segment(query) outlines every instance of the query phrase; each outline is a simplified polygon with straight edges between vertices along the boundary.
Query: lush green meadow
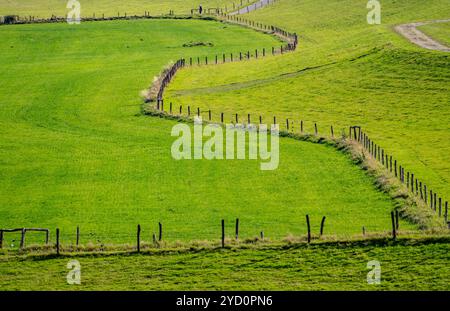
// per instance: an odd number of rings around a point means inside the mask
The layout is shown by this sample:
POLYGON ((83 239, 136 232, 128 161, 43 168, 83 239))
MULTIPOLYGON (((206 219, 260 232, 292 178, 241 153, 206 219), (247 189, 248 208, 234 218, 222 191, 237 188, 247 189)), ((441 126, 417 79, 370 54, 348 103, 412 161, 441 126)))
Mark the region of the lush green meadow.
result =
POLYGON ((450 286, 448 281, 450 244, 430 241, 424 243, 420 242, 400 241, 396 243, 381 241, 377 243, 336 243, 317 245, 261 246, 237 249, 194 250, 160 254, 156 253, 97 256, 75 256, 48 259, 36 258, 14 258, 7 261, 0 259, 0 282, 3 290, 203 290, 393 290, 449 290, 450 286), (66 267, 69 260, 77 259, 81 266, 81 285, 67 285, 66 276, 69 271, 66 267), (381 284, 367 284, 367 275, 370 270, 366 265, 373 260, 379 261, 381 269, 381 284))
MULTIPOLYGON (((84 17, 91 17, 95 13, 97 17, 103 14, 106 16, 117 16, 118 12, 122 16, 126 13, 128 16, 133 15, 144 15, 145 10, 153 16, 164 14, 168 14, 171 9, 176 14, 190 14, 192 8, 197 8, 201 3, 205 9, 210 8, 223 8, 234 1, 228 0, 206 0, 202 1, 194 0, 125 0, 79 0, 81 7, 81 15, 84 17)), ((4 15, 13 14, 26 17, 33 16, 43 18, 48 18, 53 15, 60 16, 65 16, 69 10, 66 7, 68 0, 0 0, 0 15, 4 15)))
POLYGON ((445 45, 450 46, 450 22, 445 22, 447 23, 433 23, 418 27, 418 29, 422 31, 426 34, 430 36, 434 39, 445 45))
MULTIPOLYGON (((450 53, 429 51, 412 44, 393 30, 394 24, 450 18, 450 7, 447 0, 420 1, 416 0, 382 1, 382 25, 368 25, 366 21, 366 2, 354 0, 283 0, 269 7, 253 12, 242 17, 269 24, 274 24, 299 34, 299 48, 295 53, 249 62, 214 67, 183 70, 175 77, 166 94, 167 100, 185 104, 194 103, 204 110, 209 109, 219 112, 262 115, 269 121, 275 114, 279 120, 289 119, 304 120, 308 131, 313 132, 313 122, 317 122, 320 132, 329 134, 329 125, 340 128, 359 124, 376 143, 380 144, 404 166, 445 199, 450 198, 450 108, 450 53)), ((446 29, 443 23, 426 27, 441 29, 435 35, 445 37, 446 29)), ((300 129, 297 122, 294 128, 300 129)))
MULTIPOLYGON (((221 217, 227 220, 227 235, 233 235, 233 222, 236 217, 241 218, 241 236, 246 237, 258 235, 263 229, 267 237, 281 238, 289 234, 300 235, 306 231, 305 214, 311 214, 313 230, 317 232, 321 217, 327 215, 327 234, 359 234, 363 225, 369 232, 390 230, 389 213, 395 205, 388 196, 376 190, 371 179, 347 157, 328 146, 282 139, 279 168, 274 171, 261 171, 258 161, 229 160, 225 161, 174 161, 170 153, 173 138, 169 134, 175 122, 143 116, 139 94, 169 61, 190 53, 207 55, 222 51, 238 51, 246 47, 269 46, 277 42, 274 38, 242 28, 204 21, 176 21, 150 20, 83 23, 78 26, 60 24, 8 26, 0 28, 2 39, 0 43, 1 66, 8 75, 1 80, 0 91, 2 133, 0 139, 0 227, 42 227, 52 229, 61 228, 62 243, 73 243, 76 225, 81 227, 81 243, 134 242, 137 223, 143 226, 143 240, 150 240, 160 220, 164 226, 164 238, 170 240, 215 239, 219 237, 221 217), (212 42, 212 47, 183 47, 184 42, 212 42)), ((5 244, 17 246, 18 236, 7 234, 5 244)), ((26 243, 42 241, 42 237, 30 233, 26 243)), ((413 229, 413 225, 402 223, 402 229, 413 229)))

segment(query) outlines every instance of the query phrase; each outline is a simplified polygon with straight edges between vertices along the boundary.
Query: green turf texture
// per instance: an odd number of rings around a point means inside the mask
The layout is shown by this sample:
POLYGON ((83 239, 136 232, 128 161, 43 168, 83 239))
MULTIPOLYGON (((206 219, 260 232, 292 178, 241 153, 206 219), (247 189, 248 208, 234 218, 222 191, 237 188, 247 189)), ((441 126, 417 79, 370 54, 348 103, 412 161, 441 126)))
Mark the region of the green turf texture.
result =
MULTIPOLYGON (((0 227, 43 227, 52 229, 51 239, 54 240, 54 228, 60 227, 62 243, 73 243, 76 225, 81 227, 81 243, 134 242, 137 223, 142 224, 144 240, 150 240, 160 220, 164 226, 164 238, 168 240, 217 239, 220 233, 220 219, 225 218, 227 222, 227 234, 233 235, 232 223, 237 216, 242 220, 242 237, 255 236, 263 229, 270 238, 281 238, 289 234, 305 234, 305 214, 311 214, 313 229, 317 231, 322 216, 327 216, 327 234, 359 234, 363 225, 369 232, 389 230, 393 202, 385 195, 377 191, 368 177, 344 155, 327 146, 282 139, 279 170, 262 172, 257 161, 174 161, 169 153, 173 139, 169 134, 175 122, 143 116, 139 94, 166 63, 188 53, 205 54, 221 51, 237 51, 245 47, 271 45, 276 39, 249 30, 208 21, 173 21, 151 20, 83 23, 79 26, 59 24, 9 26, 1 28, 0 56, 2 69, 9 74, 0 83, 1 121, 0 152, 0 227), (182 48, 183 43, 192 41, 212 42, 214 47, 182 48)), ((41 235, 29 233, 26 244, 42 241, 41 235)), ((8 234, 5 244, 18 246, 18 236, 8 234)), ((402 222, 402 229, 411 229, 415 227, 402 222)))
MULTIPOLYGON (((366 2, 354 0, 282 0, 272 6, 241 16, 268 24, 274 24, 299 34, 299 47, 297 51, 283 56, 208 68, 195 68, 180 71, 166 93, 166 100, 184 104, 194 103, 204 110, 210 109, 216 112, 262 115, 267 123, 275 114, 283 125, 285 118, 304 120, 307 131, 314 132, 314 121, 318 123, 319 131, 328 135, 330 124, 336 129, 347 128, 351 125, 360 125, 373 140, 386 149, 387 153, 394 156, 405 169, 412 172, 425 184, 445 200, 450 199, 450 130, 449 126, 450 112, 448 104, 450 100, 450 54, 422 49, 396 33, 393 28, 396 24, 449 18, 450 8, 446 0, 421 1, 417 0, 382 1, 382 25, 368 25, 366 21, 366 2)), ((434 26, 446 29, 444 25, 434 26)), ((299 123, 294 126, 299 131, 299 123)))
POLYGON ((340 290, 449 290, 450 286, 448 282, 450 243, 426 243, 412 244, 408 242, 397 244, 383 242, 375 245, 365 245, 359 242, 352 245, 305 245, 286 247, 271 247, 230 250, 208 250, 165 254, 141 255, 75 256, 42 260, 38 259, 12 259, 5 261, 0 256, 0 282, 3 290, 141 290, 149 291, 168 290, 340 290), (65 278, 69 271, 66 266, 69 261, 75 259, 81 264, 81 285, 68 285, 65 278), (373 260, 380 261, 381 273, 380 284, 367 284, 367 263, 373 260))
POLYGON ((450 46, 450 22, 447 22, 443 23, 435 23, 424 25, 417 28, 420 30, 431 37, 435 40, 447 46, 450 46))

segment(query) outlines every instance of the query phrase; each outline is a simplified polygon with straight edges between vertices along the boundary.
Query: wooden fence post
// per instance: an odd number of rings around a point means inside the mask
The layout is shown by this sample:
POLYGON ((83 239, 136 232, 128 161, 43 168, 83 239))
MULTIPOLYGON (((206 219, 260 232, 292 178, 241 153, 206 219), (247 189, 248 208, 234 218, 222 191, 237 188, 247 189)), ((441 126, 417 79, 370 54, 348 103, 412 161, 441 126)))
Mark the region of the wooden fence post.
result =
POLYGON ((221 123, 225 122, 224 121, 224 114, 222 111, 221 116, 221 123))
POLYGON ((303 133, 303 121, 302 119, 300 125, 301 129, 301 133, 303 133))
POLYGON ((334 133, 333 126, 331 126, 331 137, 334 138, 334 133))
POLYGON ((264 232, 262 231, 261 230, 260 235, 261 240, 264 240, 264 232))
POLYGON ((443 198, 439 197, 439 217, 443 216, 442 215, 442 199, 443 198))
POLYGON ((446 223, 448 220, 448 201, 446 201, 445 204, 445 212, 444 217, 446 223))
POLYGON ((210 122, 212 117, 211 114, 211 110, 209 110, 208 113, 209 120, 210 122))
POLYGON ((235 237, 236 241, 238 240, 239 236, 239 218, 236 218, 235 233, 235 237))
POLYGON ((432 190, 429 191, 430 197, 430 207, 432 210, 433 206, 433 194, 432 190))
POLYGON ((80 232, 79 226, 77 226, 76 235, 76 246, 80 245, 79 244, 80 232))
POLYGON ((222 248, 226 247, 225 246, 225 223, 223 218, 221 221, 222 231, 221 240, 222 248))
POLYGON ((26 229, 24 228, 23 227, 21 231, 21 235, 20 248, 22 249, 24 248, 25 240, 26 229))
POLYGON ((0 249, 2 249, 3 245, 3 230, 0 230, 0 249))
POLYGON ((314 124, 315 128, 315 134, 317 137, 318 133, 317 124, 316 123, 314 124))
POLYGON ((140 237, 141 231, 141 227, 138 223, 137 230, 137 251, 139 254, 140 250, 140 237))
POLYGON ((56 230, 56 248, 57 254, 59 257, 60 253, 60 230, 58 227, 56 230))
POLYGON ((163 223, 159 222, 159 230, 158 241, 162 241, 162 224, 163 223))
POLYGON ((323 216, 321 223, 320 232, 320 236, 324 235, 323 234, 324 226, 326 218, 326 216, 323 216))
POLYGON ((392 230, 393 239, 395 240, 396 238, 396 226, 394 212, 393 210, 391 213, 392 230))
POLYGON ((309 215, 306 215, 307 229, 307 242, 310 243, 311 239, 311 231, 310 224, 309 215))

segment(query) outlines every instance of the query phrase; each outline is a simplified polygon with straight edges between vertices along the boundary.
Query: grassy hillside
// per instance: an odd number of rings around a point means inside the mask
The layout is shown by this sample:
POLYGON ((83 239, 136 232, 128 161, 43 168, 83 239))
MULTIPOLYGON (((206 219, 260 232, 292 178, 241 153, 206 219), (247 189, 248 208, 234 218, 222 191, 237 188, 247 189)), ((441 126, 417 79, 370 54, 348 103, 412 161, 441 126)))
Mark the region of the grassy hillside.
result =
POLYGON ((338 128, 354 125, 361 125, 372 138, 397 158, 406 169, 412 171, 432 189, 447 199, 450 198, 450 134, 449 125, 450 111, 447 106, 450 101, 450 54, 423 50, 392 31, 394 25, 405 22, 450 18, 450 7, 447 0, 420 1, 416 0, 382 1, 382 25, 368 25, 366 21, 366 2, 354 0, 282 0, 273 5, 242 17, 280 26, 298 33, 300 37, 299 50, 288 55, 251 62, 204 68, 195 68, 181 71, 170 86, 167 95, 167 100, 185 104, 196 103, 204 109, 244 114, 250 112, 264 115, 267 121, 275 115, 281 120, 287 117, 305 121, 311 133, 314 120, 319 123, 319 131, 326 132, 331 124, 338 128))
POLYGON ((450 46, 450 22, 445 22, 447 23, 437 23, 425 25, 418 28, 419 29, 436 40, 440 42, 445 45, 450 46))
MULTIPOLYGON (((227 235, 233 235, 232 223, 237 216, 241 219, 243 237, 253 236, 264 230, 267 237, 280 238, 289 234, 302 234, 306 231, 305 214, 311 214, 313 229, 317 232, 321 217, 327 215, 327 234, 360 233, 363 225, 369 232, 389 230, 393 202, 374 188, 371 180, 344 155, 327 146, 282 139, 279 170, 262 172, 257 161, 174 161, 169 153, 173 139, 169 134, 175 122, 142 116, 140 93, 166 63, 188 53, 208 55, 221 51, 238 51, 245 47, 271 46, 276 39, 248 30, 213 22, 151 20, 84 23, 79 26, 59 24, 6 26, 1 28, 0 59, 3 71, 9 74, 0 83, 0 122, 3 130, 0 139, 0 227, 44 227, 52 229, 61 228, 63 243, 73 243, 76 225, 81 227, 81 242, 134 242, 136 225, 140 222, 143 227, 143 240, 150 240, 159 220, 164 224, 164 238, 169 240, 214 239, 219 237, 221 217, 227 220, 227 235), (183 44, 190 41, 212 42, 212 47, 185 48, 183 44)), ((6 235, 6 245, 17 245, 18 236, 6 235)), ((37 235, 30 234, 26 243, 43 240, 37 235)), ((402 228, 410 229, 415 226, 401 223, 402 228)))
POLYGON ((381 241, 370 245, 359 243, 315 245, 265 246, 228 250, 204 250, 176 253, 135 255, 87 256, 52 258, 46 260, 17 258, 6 261, 0 257, 0 282, 3 290, 193 290, 435 290, 450 290, 448 276, 450 269, 448 264, 450 248, 450 243, 401 241, 395 244, 389 242, 381 241), (66 276, 69 271, 66 266, 70 259, 77 259, 81 265, 81 285, 67 285, 66 276), (372 260, 379 260, 381 269, 381 284, 367 284, 367 263, 372 260))
MULTIPOLYGON (((82 17, 90 17, 95 13, 98 17, 105 13, 105 16, 115 16, 119 13, 122 15, 144 15, 145 11, 150 12, 150 15, 168 14, 171 9, 176 14, 190 14, 191 8, 198 8, 200 3, 205 9, 210 8, 224 7, 228 4, 232 4, 232 0, 206 0, 202 1, 194 0, 129 0, 125 1, 121 0, 92 0, 86 1, 80 0, 82 17)), ((68 0, 0 0, 0 15, 15 14, 22 16, 32 16, 46 18, 52 15, 65 16, 69 10, 66 7, 68 0)))

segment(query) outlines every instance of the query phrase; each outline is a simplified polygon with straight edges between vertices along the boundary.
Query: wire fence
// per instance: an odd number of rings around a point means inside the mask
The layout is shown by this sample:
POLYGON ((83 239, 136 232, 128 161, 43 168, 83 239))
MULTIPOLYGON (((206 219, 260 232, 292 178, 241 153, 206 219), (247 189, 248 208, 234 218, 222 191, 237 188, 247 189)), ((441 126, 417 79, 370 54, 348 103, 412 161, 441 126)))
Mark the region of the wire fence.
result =
MULTIPOLYGON (((385 225, 390 222, 390 227, 376 230, 369 224, 361 225, 359 234, 336 234, 333 229, 333 218, 325 216, 306 214, 303 223, 296 222, 297 228, 296 233, 286 232, 282 235, 273 235, 278 230, 276 222, 268 223, 258 231, 248 230, 247 218, 223 218, 214 224, 213 232, 204 236, 198 236, 196 240, 175 239, 174 235, 179 234, 173 227, 169 229, 161 221, 151 228, 147 225, 138 224, 134 230, 130 227, 127 231, 96 234, 89 231, 85 231, 79 226, 70 231, 63 231, 59 228, 53 231, 47 228, 30 228, 0 229, 0 249, 32 251, 43 248, 52 250, 59 254, 62 248, 74 251, 78 250, 95 249, 101 251, 107 251, 113 248, 128 247, 139 251, 142 245, 158 247, 195 244, 197 242, 216 244, 220 243, 223 248, 228 243, 235 244, 241 242, 245 243, 287 241, 302 241, 310 243, 314 240, 348 240, 354 238, 365 239, 369 240, 375 237, 390 237, 395 240, 400 235, 409 236, 417 231, 408 229, 400 230, 400 212, 396 210, 387 215, 385 225), (29 236, 32 231, 39 232, 39 235, 29 236)), ((341 218, 340 221, 354 221, 354 219, 347 219, 341 218)))

